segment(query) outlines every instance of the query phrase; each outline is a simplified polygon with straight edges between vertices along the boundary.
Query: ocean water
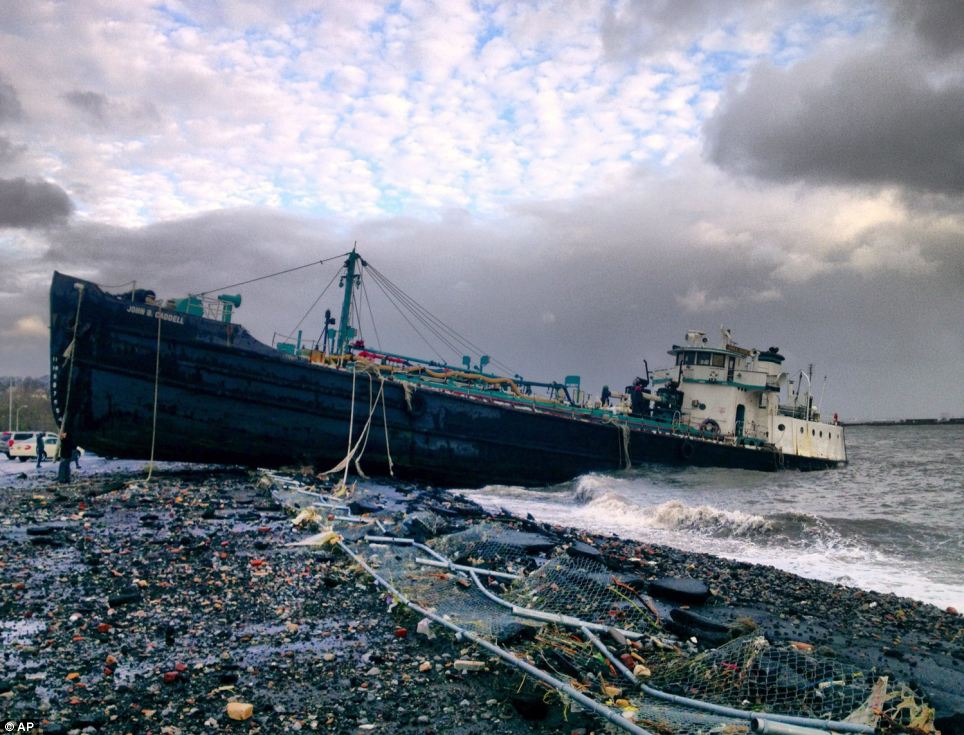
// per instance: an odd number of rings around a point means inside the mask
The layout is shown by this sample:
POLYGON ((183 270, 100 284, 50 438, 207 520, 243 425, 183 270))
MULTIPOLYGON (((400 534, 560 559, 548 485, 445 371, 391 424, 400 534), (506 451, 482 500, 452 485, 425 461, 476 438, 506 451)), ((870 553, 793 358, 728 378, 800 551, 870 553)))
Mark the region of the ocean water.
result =
MULTIPOLYGON (((964 425, 948 426, 851 427, 846 430, 849 466, 831 471, 766 473, 712 468, 677 468, 648 466, 611 474, 589 474, 550 488, 536 490, 493 485, 479 490, 458 490, 490 510, 506 509, 521 515, 530 513, 539 520, 772 566, 804 576, 909 597, 964 611, 964 425)), ((45 463, 38 474, 33 463, 10 462, 0 455, 0 489, 23 478, 53 480, 57 471, 54 463, 45 463)), ((109 460, 87 454, 81 461, 80 477, 120 471, 144 477, 147 462, 109 460)), ((157 463, 167 469, 199 466, 157 463)))
POLYGON ((766 473, 712 468, 675 468, 647 466, 610 474, 589 474, 560 485, 535 491, 512 486, 494 486, 462 492, 490 510, 503 508, 518 514, 531 513, 536 519, 750 562, 768 564, 803 576, 881 592, 891 592, 946 607, 964 608, 964 425, 851 427, 846 430, 849 466, 831 471, 766 473))

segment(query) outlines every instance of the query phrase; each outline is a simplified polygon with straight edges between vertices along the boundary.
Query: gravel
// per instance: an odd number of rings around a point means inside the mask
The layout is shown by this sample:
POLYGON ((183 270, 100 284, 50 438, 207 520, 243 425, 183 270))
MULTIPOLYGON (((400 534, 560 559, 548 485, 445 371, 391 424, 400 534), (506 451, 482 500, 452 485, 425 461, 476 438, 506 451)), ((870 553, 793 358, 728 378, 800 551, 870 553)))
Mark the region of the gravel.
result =
MULTIPOLYGON (((419 620, 399 606, 390 612, 383 592, 339 553, 284 546, 304 535, 252 475, 240 471, 176 468, 156 473, 149 485, 134 472, 81 474, 68 487, 54 484, 51 476, 7 477, 0 487, 0 713, 6 720, 43 722, 45 732, 134 733, 280 732, 365 733, 601 733, 601 725, 583 713, 547 706, 518 689, 519 677, 489 655, 442 632, 431 640, 415 633, 419 620), (250 718, 236 720, 227 715, 229 702, 252 704, 250 718)), ((514 529, 581 542, 603 553, 609 563, 649 580, 667 577, 699 579, 712 593, 697 615, 677 617, 675 634, 689 638, 688 624, 712 621, 724 626, 749 617, 769 639, 805 641, 843 661, 890 670, 896 678, 915 683, 937 708, 945 734, 959 732, 964 711, 964 627, 961 616, 918 601, 805 579, 771 568, 515 520, 514 529)), ((477 516, 482 512, 465 501, 454 503, 441 491, 406 489, 418 507, 477 516)), ((674 603, 658 602, 667 614, 674 603)))

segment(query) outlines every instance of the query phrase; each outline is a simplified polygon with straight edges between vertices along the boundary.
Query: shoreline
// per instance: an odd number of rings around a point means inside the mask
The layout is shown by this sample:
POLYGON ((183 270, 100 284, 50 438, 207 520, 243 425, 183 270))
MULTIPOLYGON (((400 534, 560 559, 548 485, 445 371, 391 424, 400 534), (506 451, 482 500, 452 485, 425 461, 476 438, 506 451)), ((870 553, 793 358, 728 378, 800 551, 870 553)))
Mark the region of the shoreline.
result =
MULTIPOLYGON (((461 671, 452 666, 467 647, 442 635, 430 642, 411 632, 416 625, 397 609, 388 614, 383 594, 336 552, 284 547, 307 534, 292 527, 290 516, 246 472, 191 468, 157 472, 149 490, 135 473, 78 475, 70 486, 58 486, 47 477, 15 481, 3 486, 0 577, 4 675, 0 676, 0 706, 5 714, 46 716, 48 733, 95 727, 92 732, 204 731, 241 725, 247 732, 298 729, 322 732, 558 732, 560 727, 599 731, 599 723, 582 713, 566 724, 555 706, 530 721, 520 710, 519 696, 506 689, 503 666, 485 661, 484 671, 461 671), (243 724, 227 720, 224 709, 230 696, 254 703, 254 717, 243 724)), ((699 613, 724 626, 748 616, 767 639, 801 641, 838 660, 891 672, 895 678, 915 683, 933 704, 946 733, 959 732, 964 714, 964 624, 961 617, 919 601, 807 579, 769 567, 497 515, 513 527, 589 544, 604 556, 646 577, 691 577, 705 582, 713 593, 699 613)), ((458 512, 484 513, 476 504, 439 491, 405 486, 406 497, 426 508, 453 502, 458 512)), ((376 500, 392 488, 372 481, 365 491, 376 500)), ((684 624, 673 632, 705 634, 684 624)), ((464 655, 485 660, 478 651, 464 655)))

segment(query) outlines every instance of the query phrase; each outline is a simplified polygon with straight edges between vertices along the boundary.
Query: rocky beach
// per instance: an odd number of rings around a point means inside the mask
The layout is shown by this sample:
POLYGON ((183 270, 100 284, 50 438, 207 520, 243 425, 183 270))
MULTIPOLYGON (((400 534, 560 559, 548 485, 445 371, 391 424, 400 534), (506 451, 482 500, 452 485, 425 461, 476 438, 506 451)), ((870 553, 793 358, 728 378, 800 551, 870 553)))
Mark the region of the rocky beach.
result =
MULTIPOLYGON (((255 472, 167 465, 146 481, 143 471, 81 470, 70 484, 56 484, 52 467, 39 475, 18 474, 13 463, 0 460, 6 473, 0 488, 0 710, 5 722, 30 722, 46 733, 164 733, 316 731, 326 733, 587 733, 604 731, 604 722, 580 707, 565 707, 487 652, 440 629, 432 638, 418 633, 420 617, 398 604, 338 547, 290 546, 308 535, 255 472)), ((964 619, 956 612, 909 599, 801 578, 777 569, 537 523, 505 514, 485 520, 595 557, 646 586, 666 636, 695 651, 726 643, 742 625, 773 641, 790 641, 818 655, 906 683, 936 710, 935 725, 944 734, 964 732, 964 619), (661 582, 684 579, 706 591, 684 604, 660 594, 661 582)), ((450 532, 486 516, 477 505, 437 489, 359 480, 352 512, 397 520, 431 512, 446 525, 421 534, 450 532)))

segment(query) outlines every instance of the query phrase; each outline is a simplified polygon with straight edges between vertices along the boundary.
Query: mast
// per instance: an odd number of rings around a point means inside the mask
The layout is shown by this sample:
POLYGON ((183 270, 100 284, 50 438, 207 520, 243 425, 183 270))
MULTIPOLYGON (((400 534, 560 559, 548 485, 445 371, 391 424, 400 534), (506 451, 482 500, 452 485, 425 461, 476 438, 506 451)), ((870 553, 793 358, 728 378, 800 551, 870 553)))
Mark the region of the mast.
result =
POLYGON ((355 271, 356 263, 360 258, 356 251, 357 242, 345 261, 346 274, 342 277, 341 284, 345 291, 338 328, 336 350, 336 354, 345 354, 351 336, 350 319, 350 312, 354 287, 360 279, 360 275, 356 275, 355 271))

